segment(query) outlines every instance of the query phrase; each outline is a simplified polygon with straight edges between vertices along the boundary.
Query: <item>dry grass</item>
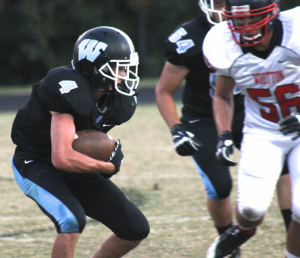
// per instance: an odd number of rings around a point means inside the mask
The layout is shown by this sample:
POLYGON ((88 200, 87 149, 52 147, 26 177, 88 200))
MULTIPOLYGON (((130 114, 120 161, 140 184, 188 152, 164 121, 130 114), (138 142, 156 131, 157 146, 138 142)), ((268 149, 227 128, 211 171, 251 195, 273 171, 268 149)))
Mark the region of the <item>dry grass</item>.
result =
MULTIPOLYGON (((120 173, 113 178, 114 182, 126 193, 128 197, 140 207, 150 222, 151 232, 149 236, 141 245, 126 256, 128 258, 179 258, 183 257, 196 258, 204 258, 207 249, 216 236, 216 232, 210 219, 206 207, 206 198, 201 180, 190 157, 178 157, 173 150, 170 133, 154 105, 140 105, 134 117, 126 124, 112 130, 109 134, 116 139, 120 138, 123 145, 125 160, 120 173)), ((24 196, 14 180, 10 162, 14 147, 10 140, 10 128, 15 114, 10 113, 0 114, 0 144, 1 148, 0 157, 0 226, 0 257, 32 257, 49 257, 55 233, 52 223, 42 214, 33 201, 24 196)), ((254 238, 243 246, 243 258, 263 257, 272 258, 283 258, 285 235, 284 228, 275 197, 266 217, 265 221, 254 238)), ((92 220, 88 220, 88 223, 77 245, 75 257, 89 257, 109 232, 104 226, 92 220)), ((231 172, 236 182, 236 167, 231 172)), ((233 198, 235 204, 236 189, 234 185, 233 198)))

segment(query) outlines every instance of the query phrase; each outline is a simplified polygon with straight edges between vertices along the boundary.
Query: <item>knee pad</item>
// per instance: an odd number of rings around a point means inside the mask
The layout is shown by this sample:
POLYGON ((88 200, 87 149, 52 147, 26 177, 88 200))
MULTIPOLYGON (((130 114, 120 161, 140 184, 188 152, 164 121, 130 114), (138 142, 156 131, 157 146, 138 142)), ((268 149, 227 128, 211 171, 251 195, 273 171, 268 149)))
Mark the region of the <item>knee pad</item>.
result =
POLYGON ((258 207, 253 207, 247 206, 241 207, 243 206, 238 205, 238 210, 241 216, 245 219, 251 221, 255 221, 261 219, 263 217, 267 210, 266 208, 258 207))
POLYGON ((300 223, 300 216, 299 212, 298 214, 294 212, 292 214, 292 219, 298 223, 299 225, 300 223))
MULTIPOLYGON (((300 202, 296 199, 298 198, 293 198, 292 203, 292 219, 295 221, 300 224, 300 202)), ((300 192, 298 190, 296 194, 300 192)))
POLYGON ((230 194, 232 187, 232 180, 229 178, 224 178, 225 182, 223 181, 221 182, 218 180, 219 183, 214 185, 210 179, 197 164, 195 161, 196 168, 202 179, 205 189, 206 193, 208 198, 212 200, 221 200, 226 198, 230 196, 230 194))
POLYGON ((140 228, 139 229, 132 232, 131 233, 131 237, 132 239, 141 240, 147 238, 148 234, 149 236, 150 231, 150 227, 148 223, 144 227, 140 228))
POLYGON ((149 235, 150 231, 150 226, 147 219, 146 218, 143 213, 136 208, 132 203, 129 203, 129 205, 127 205, 127 215, 128 216, 124 216, 124 220, 127 217, 128 221, 123 223, 121 227, 119 227, 117 231, 113 232, 120 238, 124 240, 133 241, 141 240, 146 238, 149 235))
POLYGON ((143 224, 145 225, 138 227, 131 226, 133 227, 129 230, 125 232, 116 233, 116 235, 120 238, 124 240, 131 241, 136 241, 146 239, 150 232, 150 227, 148 223, 149 222, 143 224))
POLYGON ((69 217, 66 217, 63 219, 59 221, 56 221, 55 224, 57 232, 58 233, 82 233, 82 232, 84 229, 86 224, 86 220, 85 216, 76 217, 76 218, 73 216, 69 217))

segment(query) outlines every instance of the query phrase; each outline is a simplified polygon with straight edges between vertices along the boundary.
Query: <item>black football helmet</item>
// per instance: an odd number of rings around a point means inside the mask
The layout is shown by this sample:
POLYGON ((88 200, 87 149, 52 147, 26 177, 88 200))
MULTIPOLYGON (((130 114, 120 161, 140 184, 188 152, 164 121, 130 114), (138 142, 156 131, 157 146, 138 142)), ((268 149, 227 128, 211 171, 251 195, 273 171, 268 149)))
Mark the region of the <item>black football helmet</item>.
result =
POLYGON ((87 31, 80 36, 76 42, 74 47, 72 64, 75 69, 79 71, 91 81, 96 88, 102 91, 110 92, 114 91, 129 96, 136 95, 139 82, 138 71, 139 57, 129 36, 120 30, 112 27, 103 27, 94 28, 87 31), (118 71, 121 69, 125 69, 126 76, 121 76, 118 71), (109 90, 109 85, 113 85, 113 90, 109 90), (122 82, 118 84, 118 79, 122 79, 122 82), (95 73, 94 66, 99 72, 95 73))
POLYGON ((224 5, 224 0, 199 0, 199 3, 198 3, 201 9, 205 14, 207 18, 208 22, 214 25, 218 23, 212 19, 213 17, 213 13, 217 13, 217 14, 219 17, 219 22, 223 20, 222 14, 222 10, 221 9, 224 5), (222 7, 220 8, 216 8, 220 6, 222 7))
POLYGON ((234 39, 237 44, 241 46, 247 47, 255 45, 261 42, 265 39, 269 32, 273 30, 274 26, 273 25, 279 14, 279 0, 225 0, 226 6, 223 12, 229 28, 231 31, 234 39), (245 20, 248 20, 247 24, 245 24, 245 20), (238 35, 241 35, 239 40, 238 35))

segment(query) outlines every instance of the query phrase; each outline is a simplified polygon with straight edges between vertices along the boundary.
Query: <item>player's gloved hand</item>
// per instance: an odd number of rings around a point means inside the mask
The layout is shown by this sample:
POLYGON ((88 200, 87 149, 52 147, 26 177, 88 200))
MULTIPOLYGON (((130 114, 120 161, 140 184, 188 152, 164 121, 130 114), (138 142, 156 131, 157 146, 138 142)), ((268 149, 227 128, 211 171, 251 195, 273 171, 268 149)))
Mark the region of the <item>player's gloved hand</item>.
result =
POLYGON ((292 137, 292 140, 296 140, 300 135, 300 114, 295 112, 293 112, 288 116, 279 121, 279 127, 280 125, 279 131, 282 132, 283 135, 286 135, 292 133, 296 133, 296 135, 292 137))
POLYGON ((182 124, 177 124, 172 127, 171 132, 173 137, 174 147, 177 153, 182 156, 187 156, 191 155, 201 147, 201 144, 199 140, 195 138, 193 134, 190 132, 186 131, 182 124))
POLYGON ((103 178, 107 179, 111 177, 120 171, 120 168, 124 159, 124 156, 122 150, 121 151, 122 146, 119 139, 118 141, 117 139, 116 146, 109 159, 108 162, 110 162, 116 167, 116 171, 112 174, 106 174, 102 173, 100 174, 103 178))
POLYGON ((233 154, 234 152, 234 144, 232 138, 232 133, 228 131, 223 131, 219 136, 217 147, 216 156, 220 163, 227 166, 234 166, 238 163, 234 160, 230 159, 229 155, 233 154))

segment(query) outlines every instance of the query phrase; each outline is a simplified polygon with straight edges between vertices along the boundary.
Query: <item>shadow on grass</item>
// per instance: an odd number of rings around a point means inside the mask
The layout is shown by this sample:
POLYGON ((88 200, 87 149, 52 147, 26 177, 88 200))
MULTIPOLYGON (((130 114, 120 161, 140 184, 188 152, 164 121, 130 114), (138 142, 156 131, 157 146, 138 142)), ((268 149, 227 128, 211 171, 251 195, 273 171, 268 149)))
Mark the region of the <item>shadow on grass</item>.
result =
POLYGON ((11 238, 25 235, 29 235, 35 233, 39 233, 46 232, 52 230, 53 230, 54 227, 50 227, 41 229, 36 229, 29 231, 19 231, 12 233, 8 234, 4 234, 0 235, 0 239, 3 238, 11 238))
POLYGON ((122 191, 129 200, 137 206, 139 207, 144 205, 146 201, 146 197, 139 191, 135 189, 131 188, 121 188, 122 191))
POLYGON ((13 178, 4 177, 0 177, 0 181, 7 182, 12 182, 16 180, 13 178))

